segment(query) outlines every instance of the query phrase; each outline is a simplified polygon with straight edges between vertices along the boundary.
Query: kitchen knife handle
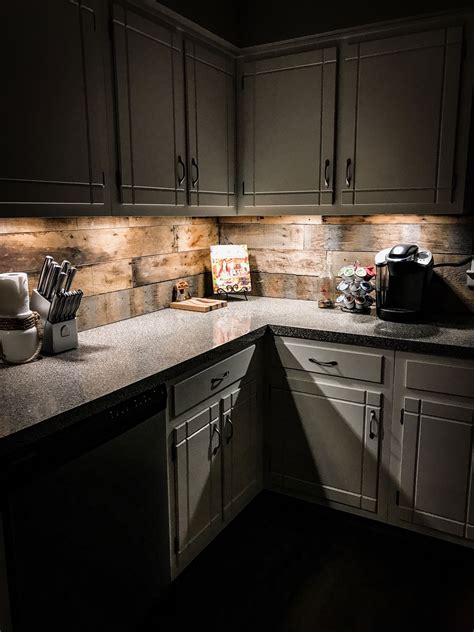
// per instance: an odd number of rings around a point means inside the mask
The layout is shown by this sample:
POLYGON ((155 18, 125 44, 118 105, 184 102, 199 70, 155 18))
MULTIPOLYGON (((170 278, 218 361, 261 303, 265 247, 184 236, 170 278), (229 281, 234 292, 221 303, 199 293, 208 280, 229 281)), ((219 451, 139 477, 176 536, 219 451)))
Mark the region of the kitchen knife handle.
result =
POLYGON ((77 268, 76 267, 72 267, 68 269, 67 273, 67 277, 64 290, 69 291, 71 287, 72 283, 77 272, 77 268))
POLYGON ((39 276, 37 287, 38 293, 42 294, 44 290, 44 286, 48 275, 50 266, 53 260, 53 256, 46 256, 43 262, 39 276))

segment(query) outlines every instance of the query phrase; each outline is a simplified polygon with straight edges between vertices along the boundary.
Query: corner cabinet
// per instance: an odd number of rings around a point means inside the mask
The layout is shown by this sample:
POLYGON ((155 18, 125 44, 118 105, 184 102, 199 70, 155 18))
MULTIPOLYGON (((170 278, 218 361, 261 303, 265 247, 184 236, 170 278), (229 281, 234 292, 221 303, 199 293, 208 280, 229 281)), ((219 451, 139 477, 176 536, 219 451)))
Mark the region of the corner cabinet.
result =
POLYGON ((113 57, 115 85, 118 158, 117 184, 120 200, 114 211, 119 214, 158 212, 162 208, 184 208, 187 200, 184 75, 182 58, 183 52, 182 36, 174 30, 118 5, 113 5, 113 57))
POLYGON ((339 121, 338 174, 338 193, 341 213, 384 212, 454 213, 462 211, 463 202, 462 181, 456 174, 456 140, 463 44, 463 27, 449 27, 440 29, 348 44, 343 47, 341 70, 342 76, 339 121))
POLYGON ((472 390, 474 382, 474 366, 472 362, 403 353, 397 353, 395 373, 395 391, 392 432, 391 475, 396 491, 390 507, 390 522, 432 534, 443 533, 470 541, 474 544, 474 400, 472 390))
POLYGON ((188 140, 188 167, 187 165, 190 210, 199 206, 202 212, 209 209, 221 208, 223 212, 235 210, 235 128, 235 63, 233 58, 219 53, 193 41, 185 41, 186 92, 188 140))
POLYGON ((240 91, 241 178, 239 196, 239 213, 277 214, 286 212, 307 213, 331 206, 333 202, 334 182, 334 154, 336 91, 337 48, 323 49, 243 63, 240 91))
POLYGON ((0 216, 29 216, 102 215, 110 213, 105 86, 104 80, 103 29, 104 20, 102 3, 98 0, 36 2, 32 0, 11 2, 2 7, 4 54, 1 59, 4 93, 0 107, 3 122, 0 167, 0 216))

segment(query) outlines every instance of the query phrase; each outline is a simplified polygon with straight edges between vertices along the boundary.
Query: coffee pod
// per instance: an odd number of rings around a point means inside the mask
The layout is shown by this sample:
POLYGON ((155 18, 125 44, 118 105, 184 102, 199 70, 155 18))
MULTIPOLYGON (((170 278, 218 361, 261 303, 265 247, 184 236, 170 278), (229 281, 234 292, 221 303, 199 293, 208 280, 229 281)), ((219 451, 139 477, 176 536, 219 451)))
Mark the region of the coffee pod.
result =
POLYGON ((337 286, 337 290, 346 294, 350 292, 349 285, 349 283, 348 282, 343 280, 337 286))
POLYGON ((372 306, 374 302, 374 298, 371 296, 370 295, 366 295, 364 298, 365 298, 366 306, 368 307, 372 306))
POLYGON ((356 268, 355 272, 355 276, 360 280, 365 279, 366 275, 366 268, 360 266, 356 268))
POLYGON ((356 297, 355 300, 355 308, 358 310, 362 310, 366 308, 366 301, 365 297, 356 297))
POLYGON ((344 276, 345 266, 344 266, 340 268, 337 275, 338 277, 342 277, 344 276))
POLYGON ((365 268, 366 272, 366 280, 370 280, 376 276, 376 269, 374 265, 370 265, 365 268))
POLYGON ((354 266, 346 266, 343 271, 342 277, 347 281, 352 281, 354 278, 355 274, 355 270, 354 266))
POLYGON ((362 294, 362 291, 359 283, 353 282, 350 286, 350 291, 351 293, 354 297, 359 296, 362 294))
POLYGON ((360 283, 360 287, 363 293, 366 294, 370 293, 373 289, 372 285, 368 282, 367 281, 363 281, 360 283))
POLYGON ((344 307, 347 309, 351 310, 355 308, 355 302, 354 298, 350 295, 345 295, 344 298, 344 307))
POLYGON ((345 295, 341 294, 342 295, 337 296, 336 301, 336 305, 340 307, 342 307, 344 304, 345 299, 345 295))

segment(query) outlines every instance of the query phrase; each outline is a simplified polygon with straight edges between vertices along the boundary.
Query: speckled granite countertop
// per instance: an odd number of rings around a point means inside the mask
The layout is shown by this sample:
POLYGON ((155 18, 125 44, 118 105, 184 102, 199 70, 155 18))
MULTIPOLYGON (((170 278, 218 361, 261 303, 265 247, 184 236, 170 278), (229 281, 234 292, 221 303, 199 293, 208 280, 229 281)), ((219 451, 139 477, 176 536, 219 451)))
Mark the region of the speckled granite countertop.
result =
POLYGON ((113 403, 135 395, 208 361, 218 360, 263 336, 269 327, 275 334, 354 344, 474 359, 474 319, 441 325, 435 324, 404 325, 383 322, 372 316, 357 316, 334 310, 319 310, 313 301, 264 298, 252 298, 248 301, 230 302, 227 308, 204 314, 167 309, 84 332, 79 335, 80 347, 76 350, 52 357, 47 357, 28 365, 12 366, 0 365, 0 457, 11 449, 23 446, 107 408, 113 403))

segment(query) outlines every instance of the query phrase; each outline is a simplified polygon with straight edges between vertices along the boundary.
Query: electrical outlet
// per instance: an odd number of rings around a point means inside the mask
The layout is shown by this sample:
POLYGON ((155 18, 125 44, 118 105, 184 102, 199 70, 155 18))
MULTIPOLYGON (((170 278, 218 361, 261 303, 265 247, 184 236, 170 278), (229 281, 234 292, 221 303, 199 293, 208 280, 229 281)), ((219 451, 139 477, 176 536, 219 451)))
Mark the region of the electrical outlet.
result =
POLYGON ((468 288, 473 289, 474 289, 474 256, 471 261, 471 265, 470 269, 466 270, 467 278, 467 284, 468 288))

